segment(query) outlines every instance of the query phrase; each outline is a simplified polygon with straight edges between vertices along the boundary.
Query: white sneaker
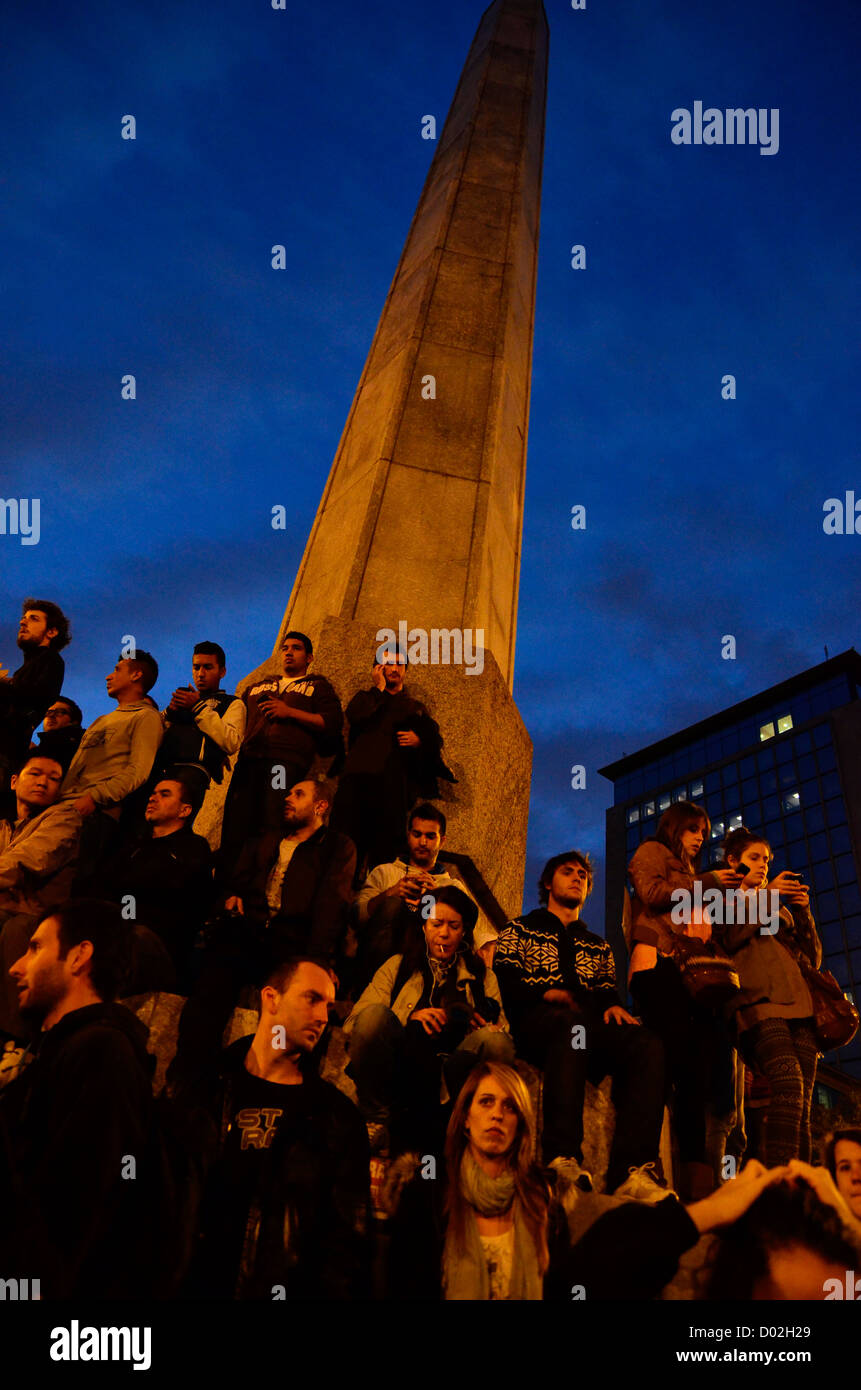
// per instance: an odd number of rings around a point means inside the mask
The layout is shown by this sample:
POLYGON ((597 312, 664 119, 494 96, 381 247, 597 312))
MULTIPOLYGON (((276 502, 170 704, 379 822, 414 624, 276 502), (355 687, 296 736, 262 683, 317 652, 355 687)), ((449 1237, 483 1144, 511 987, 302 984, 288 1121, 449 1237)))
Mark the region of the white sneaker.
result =
POLYGON ((575 1187, 584 1192, 591 1192, 593 1188, 593 1181, 591 1173, 584 1169, 576 1158, 559 1156, 550 1162, 549 1167, 557 1173, 563 1180, 562 1187, 575 1187))
POLYGON ((653 1204, 678 1194, 658 1180, 654 1162, 650 1162, 638 1167, 629 1167, 629 1175, 613 1194, 614 1197, 640 1201, 653 1204))

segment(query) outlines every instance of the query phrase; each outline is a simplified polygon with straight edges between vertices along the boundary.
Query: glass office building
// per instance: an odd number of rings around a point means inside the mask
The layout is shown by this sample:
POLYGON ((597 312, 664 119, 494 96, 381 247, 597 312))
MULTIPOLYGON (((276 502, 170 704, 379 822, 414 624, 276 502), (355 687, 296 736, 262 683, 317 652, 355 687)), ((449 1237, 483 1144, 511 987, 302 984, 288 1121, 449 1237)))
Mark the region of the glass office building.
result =
MULTIPOLYGON (((601 770, 614 784, 614 805, 607 813, 607 934, 624 980, 626 953, 621 931, 621 895, 629 859, 642 840, 654 835, 661 813, 674 802, 685 799, 703 803, 712 823, 710 844, 703 847, 702 868, 718 861, 723 835, 740 825, 762 831, 774 850, 774 873, 787 868, 798 871, 811 890, 811 906, 823 943, 824 963, 857 1004, 861 999, 861 679, 861 656, 852 649, 601 770)), ((825 1058, 830 1066, 861 1079, 861 1031, 849 1046, 825 1058)))

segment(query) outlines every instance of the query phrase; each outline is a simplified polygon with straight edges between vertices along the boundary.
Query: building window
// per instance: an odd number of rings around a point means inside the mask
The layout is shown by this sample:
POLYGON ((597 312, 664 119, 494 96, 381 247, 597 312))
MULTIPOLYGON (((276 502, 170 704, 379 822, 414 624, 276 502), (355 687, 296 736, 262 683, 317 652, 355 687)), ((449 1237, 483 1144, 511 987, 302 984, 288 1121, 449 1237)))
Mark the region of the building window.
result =
POLYGON ((793 728, 793 721, 791 713, 786 715, 780 716, 777 721, 777 733, 782 734, 793 728))
POLYGON ((773 722, 769 722, 760 726, 759 735, 761 743, 775 736, 775 730, 773 722))
POLYGON ((692 800, 697 800, 703 796, 704 792, 703 781, 697 781, 691 784, 690 793, 692 800))
POLYGON ((628 808, 627 817, 627 822, 629 826, 639 821, 640 815, 639 806, 632 806, 628 808))
POLYGON ((800 808, 801 804, 800 793, 796 790, 783 796, 781 804, 783 812, 791 812, 800 808))
POLYGON ((669 793, 663 793, 658 799, 658 810, 663 813, 665 811, 671 806, 671 799, 669 793))
POLYGON ((653 800, 648 802, 643 805, 643 815, 644 819, 653 817, 655 814, 655 804, 653 800))
POLYGON ((743 819, 741 814, 733 814, 728 821, 728 828, 729 832, 739 828, 743 825, 743 819))
POLYGON ((687 790, 684 786, 675 790, 672 798, 674 803, 677 803, 687 799, 687 790))
POLYGON ((724 821, 720 820, 712 822, 710 836, 711 840, 717 840, 723 838, 725 831, 724 821))

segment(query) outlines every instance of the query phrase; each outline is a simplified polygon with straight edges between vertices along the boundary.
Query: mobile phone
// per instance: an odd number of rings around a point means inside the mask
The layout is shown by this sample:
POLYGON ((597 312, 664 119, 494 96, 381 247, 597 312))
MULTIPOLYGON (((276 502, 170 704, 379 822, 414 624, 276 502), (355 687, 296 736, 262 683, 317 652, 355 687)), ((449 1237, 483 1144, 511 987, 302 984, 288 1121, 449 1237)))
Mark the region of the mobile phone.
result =
POLYGON ((740 861, 735 871, 739 875, 744 879, 751 871, 750 867, 742 861, 740 861))
POLYGON ((802 875, 798 872, 788 870, 784 870, 784 876, 792 878, 800 882, 802 875))

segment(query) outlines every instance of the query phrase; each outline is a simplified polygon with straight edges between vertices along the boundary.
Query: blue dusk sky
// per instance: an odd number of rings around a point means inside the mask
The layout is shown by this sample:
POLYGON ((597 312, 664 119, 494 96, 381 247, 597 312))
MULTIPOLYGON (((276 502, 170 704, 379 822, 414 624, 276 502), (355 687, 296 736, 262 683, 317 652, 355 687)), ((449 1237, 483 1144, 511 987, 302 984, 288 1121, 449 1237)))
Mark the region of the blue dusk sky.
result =
MULTIPOLYGON (((423 114, 443 122, 483 7, 463 0, 293 3, 276 12, 268 0, 39 7, 13 0, 3 9, 0 108, 3 147, 2 498, 40 498, 40 544, 1 534, 0 660, 14 668, 17 607, 27 593, 59 600, 74 623, 65 688, 91 719, 108 707, 103 684, 125 632, 155 653, 162 667, 157 699, 188 679, 192 643, 213 636, 227 647, 231 685, 268 655, 435 145, 420 138, 423 114), (271 530, 271 506, 287 506, 287 532, 271 530), (122 374, 136 375, 137 400, 120 399, 122 374), (288 269, 272 271, 270 247, 285 244, 288 269), (136 116, 137 140, 119 138, 124 114, 136 116)), ((857 89, 860 13, 850 0, 664 3, 551 0, 549 84, 515 694, 535 747, 526 896, 545 856, 576 844, 603 858, 604 812, 613 794, 597 768, 805 668, 858 642, 860 535, 825 535, 823 502, 861 488, 857 457, 857 89), (671 112, 695 104, 779 110, 779 147, 673 144, 671 112), (571 790, 569 767, 586 766, 586 790, 571 790), (736 660, 721 659, 722 635, 736 636, 736 660), (573 244, 586 245, 586 269, 571 269, 573 244), (571 530, 573 505, 586 506, 586 530, 571 530), (722 400, 721 378, 736 376, 736 400, 722 400)), ((600 871, 588 923, 602 929, 603 884, 600 871)))

